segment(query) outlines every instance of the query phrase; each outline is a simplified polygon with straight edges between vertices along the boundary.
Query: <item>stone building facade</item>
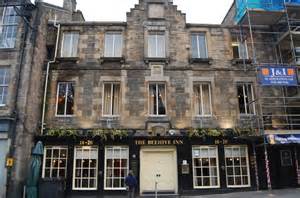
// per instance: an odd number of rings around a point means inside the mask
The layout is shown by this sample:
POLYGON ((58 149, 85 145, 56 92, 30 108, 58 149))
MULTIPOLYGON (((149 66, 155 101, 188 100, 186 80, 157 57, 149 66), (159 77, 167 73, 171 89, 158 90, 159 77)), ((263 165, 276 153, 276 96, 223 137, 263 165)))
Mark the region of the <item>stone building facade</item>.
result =
POLYGON ((1 77, 0 132, 0 197, 21 197, 23 192, 23 188, 27 174, 29 160, 34 137, 40 130, 40 111, 42 91, 43 84, 38 82, 42 82, 43 76, 43 65, 46 55, 45 33, 48 28, 48 21, 55 19, 65 21, 69 21, 73 19, 83 19, 81 12, 77 12, 66 5, 72 1, 65 1, 65 9, 38 1, 34 4, 26 0, 2 0, 0 3, 1 28, 0 33, 0 69, 1 77))
MULTIPOLYGON (((175 194, 225 192, 255 189, 259 184, 258 165, 256 161, 256 152, 255 145, 260 142, 258 121, 259 107, 256 102, 258 83, 256 69, 252 65, 252 52, 245 42, 239 43, 238 27, 231 25, 186 24, 185 15, 169 0, 141 0, 127 14, 127 22, 62 22, 59 37, 58 56, 54 58, 55 62, 50 67, 43 135, 36 138, 45 144, 42 178, 53 177, 64 177, 66 182, 66 190, 68 194, 117 194, 126 192, 124 179, 129 170, 133 171, 138 178, 138 194, 152 194, 156 191, 163 194, 175 194)), ((272 47, 266 46, 260 50, 258 58, 263 61, 273 62, 272 47)), ((54 32, 48 31, 48 46, 55 46, 54 32)), ((270 39, 261 35, 257 35, 257 40, 270 39)))

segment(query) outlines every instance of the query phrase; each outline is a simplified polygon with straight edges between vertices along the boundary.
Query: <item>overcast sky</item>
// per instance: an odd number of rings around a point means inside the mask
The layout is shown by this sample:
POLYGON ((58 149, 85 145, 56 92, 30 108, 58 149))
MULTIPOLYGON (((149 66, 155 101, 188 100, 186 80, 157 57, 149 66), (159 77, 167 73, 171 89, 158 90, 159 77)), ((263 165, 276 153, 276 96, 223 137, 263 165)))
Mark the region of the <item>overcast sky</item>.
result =
MULTIPOLYGON (((173 0, 175 5, 178 5, 178 9, 186 13, 187 22, 194 23, 211 23, 216 24, 221 23, 227 12, 232 4, 233 0, 173 0)), ((138 0, 77 0, 77 8, 82 11, 84 15, 86 20, 91 21, 126 21, 126 12, 131 11, 129 10, 135 6, 133 5, 138 3, 138 0)), ((43 0, 46 2, 52 3, 58 5, 62 5, 63 0, 43 0)))

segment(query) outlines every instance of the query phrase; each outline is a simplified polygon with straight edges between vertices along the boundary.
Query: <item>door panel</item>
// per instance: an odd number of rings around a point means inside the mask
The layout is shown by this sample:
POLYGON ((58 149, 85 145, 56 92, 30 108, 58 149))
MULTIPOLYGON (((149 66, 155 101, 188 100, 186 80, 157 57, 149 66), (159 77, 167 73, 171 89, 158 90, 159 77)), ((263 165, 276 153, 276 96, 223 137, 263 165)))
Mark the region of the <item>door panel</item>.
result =
POLYGON ((155 184, 157 181, 157 188, 159 192, 170 192, 175 193, 177 189, 177 173, 176 169, 177 165, 176 160, 176 152, 171 150, 171 151, 166 150, 166 151, 161 150, 159 151, 142 151, 141 154, 141 193, 154 192, 155 190, 155 184))
POLYGON ((8 152, 8 141, 6 140, 0 140, 0 197, 5 197, 6 189, 6 188, 7 170, 5 166, 6 162, 6 156, 8 152))

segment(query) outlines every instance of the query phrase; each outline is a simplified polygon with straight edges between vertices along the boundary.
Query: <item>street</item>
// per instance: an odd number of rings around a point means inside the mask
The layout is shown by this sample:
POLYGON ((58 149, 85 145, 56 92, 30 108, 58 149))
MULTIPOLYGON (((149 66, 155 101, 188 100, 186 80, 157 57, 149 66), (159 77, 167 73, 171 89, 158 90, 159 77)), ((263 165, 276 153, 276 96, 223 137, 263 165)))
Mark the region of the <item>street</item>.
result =
MULTIPOLYGON (((264 198, 268 197, 277 198, 299 198, 300 196, 300 189, 280 189, 282 190, 264 191, 255 191, 236 193, 223 194, 215 195, 210 195, 194 196, 193 198, 264 198)), ((183 198, 191 198, 190 196, 180 196, 183 198)))

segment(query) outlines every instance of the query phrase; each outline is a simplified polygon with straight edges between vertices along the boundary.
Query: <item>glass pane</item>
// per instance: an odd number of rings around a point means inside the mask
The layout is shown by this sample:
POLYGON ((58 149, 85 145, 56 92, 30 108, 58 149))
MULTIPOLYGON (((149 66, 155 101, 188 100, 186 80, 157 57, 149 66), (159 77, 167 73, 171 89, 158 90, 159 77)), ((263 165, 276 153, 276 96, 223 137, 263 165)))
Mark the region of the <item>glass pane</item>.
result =
POLYGON ((166 56, 165 53, 166 55, 165 50, 165 35, 157 35, 157 57, 164 57, 166 56))
POLYGON ((243 185, 248 185, 249 184, 248 177, 246 176, 244 176, 242 177, 243 181, 243 185))
POLYGON ((202 186, 202 178, 196 178, 194 179, 195 181, 195 186, 202 186))
POLYGON ((191 46, 192 54, 192 58, 200 58, 200 54, 198 52, 198 48, 197 35, 192 35, 191 38, 191 46))
POLYGON ((156 57, 156 35, 149 35, 148 38, 148 57, 156 57))
POLYGON ((194 169, 195 173, 194 171, 195 176, 202 176, 202 173, 201 168, 196 168, 194 169))
POLYGON ((208 177, 204 178, 203 179, 203 186, 210 186, 210 178, 208 177))
POLYGON ((73 83, 68 83, 68 88, 67 103, 66 114, 69 115, 73 115, 74 113, 74 88, 73 83))
POLYGON ((150 110, 150 114, 152 115, 156 115, 157 113, 156 100, 157 102, 156 93, 156 85, 152 84, 150 85, 149 86, 149 94, 150 108, 149 106, 150 110))
POLYGON ((199 157, 198 159, 194 159, 194 166, 199 167, 201 166, 201 159, 199 157))
POLYGON ((166 104, 165 97, 166 99, 165 94, 165 85, 158 85, 158 97, 157 95, 158 99, 158 114, 161 115, 165 115, 166 113, 166 111, 165 102, 166 104))
POLYGON ((232 167, 228 167, 227 170, 227 175, 233 175, 233 168, 232 167))
POLYGON ((217 176, 217 168, 210 168, 210 176, 217 176))
POLYGON ((115 38, 114 45, 115 43, 114 51, 115 49, 114 53, 114 56, 117 57, 121 57, 122 55, 122 35, 120 34, 115 34, 115 38))
POLYGON ((246 112, 245 108, 246 106, 244 98, 245 96, 244 97, 243 85, 238 85, 237 88, 238 93, 239 109, 240 114, 245 114, 246 112))
POLYGON ((208 153, 208 149, 206 148, 202 148, 201 151, 201 157, 204 158, 205 158, 209 157, 208 153))
POLYGON ((57 115, 64 115, 65 113, 65 105, 66 93, 66 89, 67 87, 65 83, 59 83, 58 86, 58 90, 57 107, 57 115))
POLYGON ((218 177, 211 177, 211 185, 214 186, 218 186, 218 177))
POLYGON ((207 51, 206 46, 207 48, 205 34, 200 34, 199 37, 199 44, 200 58, 207 58, 207 51))
POLYGON ((72 49, 71 46, 72 35, 68 33, 65 33, 63 36, 63 41, 61 55, 63 57, 71 57, 71 53, 73 53, 69 50, 72 49))
POLYGON ((50 173, 50 169, 45 169, 45 173, 44 176, 47 177, 51 177, 50 173))
POLYGON ((89 182, 89 180, 87 179, 82 179, 82 188, 88 188, 89 182))
POLYGON ((73 57, 77 57, 78 46, 79 40, 79 34, 77 33, 72 33, 72 44, 71 51, 72 49, 71 56, 73 57))
POLYGON ((210 95, 209 84, 202 84, 202 88, 203 104, 203 114, 206 115, 210 115, 211 113, 210 95))
POLYGON ((105 57, 113 57, 113 46, 114 48, 113 43, 113 34, 106 34, 105 37, 105 57))
POLYGON ((248 58, 247 51, 246 42, 240 42, 239 45, 239 55, 241 59, 247 59, 248 58))
POLYGON ((202 104, 201 97, 201 92, 200 85, 195 85, 194 88, 194 96, 195 114, 198 115, 202 115, 202 111, 201 102, 202 104))
POLYGON ((104 115, 109 115, 113 114, 111 112, 111 100, 112 102, 111 97, 112 97, 111 95, 112 89, 111 91, 112 87, 112 84, 105 84, 104 87, 104 105, 103 110, 104 115))
POLYGON ((235 177, 235 185, 242 185, 241 177, 235 177))
POLYGON ((90 179, 89 186, 91 188, 95 188, 96 186, 96 180, 94 179, 90 179))
POLYGON ((121 98, 120 89, 120 85, 118 84, 114 84, 113 87, 113 98, 112 113, 114 115, 119 115, 120 111, 120 104, 121 98))
POLYGON ((203 158, 202 161, 202 166, 207 166, 208 168, 209 164, 209 159, 207 158, 203 158))
POLYGON ((210 176, 210 173, 209 168, 204 168, 202 169, 203 173, 202 171, 203 175, 204 176, 210 176))
POLYGON ((112 188, 113 187, 112 184, 112 178, 106 178, 106 187, 108 188, 112 188))
POLYGON ((59 173, 59 177, 64 178, 66 177, 66 171, 64 169, 60 169, 59 173))
POLYGON ((234 185, 234 178, 232 177, 228 177, 228 185, 234 185))

